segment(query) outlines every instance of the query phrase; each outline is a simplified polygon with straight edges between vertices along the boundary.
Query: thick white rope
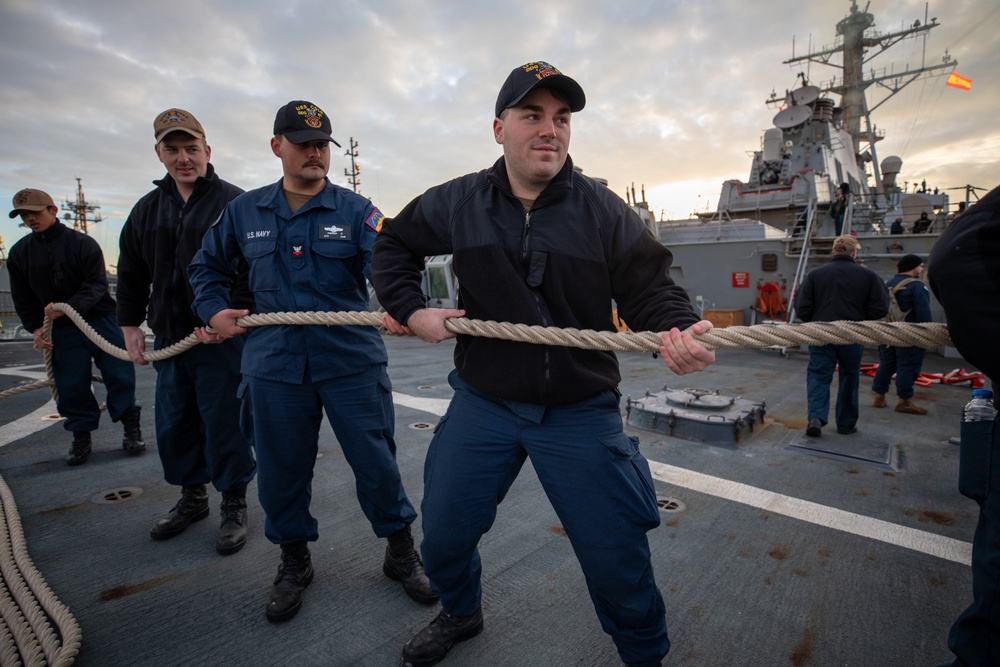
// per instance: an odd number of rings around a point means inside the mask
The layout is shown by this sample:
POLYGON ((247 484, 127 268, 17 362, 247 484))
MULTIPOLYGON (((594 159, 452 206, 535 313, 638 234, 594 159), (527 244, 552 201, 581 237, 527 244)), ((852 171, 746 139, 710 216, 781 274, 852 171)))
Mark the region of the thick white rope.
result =
MULTIPOLYGON (((0 498, 3 502, 4 530, 0 536, 0 569, 3 573, 4 586, 0 588, 0 665, 70 665, 80 646, 80 629, 75 620, 45 584, 28 558, 13 498, 0 478, 0 498), (49 618, 57 624, 58 634, 52 631, 49 618)), ((807 345, 862 343, 868 345, 914 346, 928 348, 951 345, 946 325, 933 323, 927 324, 837 321, 796 324, 764 324, 717 329, 693 337, 708 349, 739 348, 753 349, 807 345)), ((662 344, 661 335, 654 332, 612 332, 536 326, 451 317, 444 326, 453 333, 537 344, 615 351, 658 351, 662 344)), ((286 312, 250 315, 236 320, 244 328, 274 325, 344 325, 381 326, 382 313, 349 311, 345 312, 286 312)), ((130 361, 127 351, 108 342, 67 303, 54 303, 53 308, 66 314, 86 336, 105 352, 124 361, 130 361)), ((198 339, 192 334, 172 346, 143 354, 146 361, 157 361, 177 355, 198 344, 198 339)), ((58 399, 51 377, 51 350, 44 351, 48 379, 1 392, 0 399, 43 386, 52 386, 53 399, 58 399)), ((43 339, 51 341, 51 320, 46 318, 43 328, 43 339)))

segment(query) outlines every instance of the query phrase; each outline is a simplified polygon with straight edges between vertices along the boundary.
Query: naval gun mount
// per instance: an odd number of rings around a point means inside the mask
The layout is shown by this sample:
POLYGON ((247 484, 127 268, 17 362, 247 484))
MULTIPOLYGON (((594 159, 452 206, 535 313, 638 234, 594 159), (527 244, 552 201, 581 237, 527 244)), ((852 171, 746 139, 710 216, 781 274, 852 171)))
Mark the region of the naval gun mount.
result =
POLYGON ((766 410, 765 402, 757 403, 741 397, 724 396, 717 391, 694 388, 674 389, 664 386, 662 391, 652 393, 648 391, 639 399, 626 398, 626 419, 628 424, 634 427, 683 439, 710 444, 735 445, 752 436, 756 428, 762 426, 766 410))

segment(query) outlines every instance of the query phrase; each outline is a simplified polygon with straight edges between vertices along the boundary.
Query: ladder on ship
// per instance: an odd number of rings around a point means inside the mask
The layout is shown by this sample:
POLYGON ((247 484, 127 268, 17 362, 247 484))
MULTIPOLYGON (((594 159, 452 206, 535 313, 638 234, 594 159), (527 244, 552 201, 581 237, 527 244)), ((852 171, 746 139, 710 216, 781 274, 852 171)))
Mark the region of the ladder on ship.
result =
MULTIPOLYGON (((797 291, 805 276, 809 258, 814 245, 827 246, 827 250, 832 249, 832 240, 824 238, 820 239, 814 238, 816 228, 817 206, 817 201, 814 196, 810 201, 805 211, 805 227, 797 265, 789 293, 788 323, 794 322, 795 312, 794 302, 797 291)), ((789 250, 793 250, 790 245, 789 250)))

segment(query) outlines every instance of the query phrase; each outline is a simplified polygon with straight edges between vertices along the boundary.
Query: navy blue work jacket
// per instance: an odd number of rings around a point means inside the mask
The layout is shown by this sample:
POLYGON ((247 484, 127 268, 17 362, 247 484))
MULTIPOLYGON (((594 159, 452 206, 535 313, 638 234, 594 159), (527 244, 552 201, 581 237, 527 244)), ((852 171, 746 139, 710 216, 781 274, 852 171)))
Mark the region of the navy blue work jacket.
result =
MULTIPOLYGON (((249 264, 249 286, 259 313, 311 311, 368 311, 369 300, 366 280, 370 274, 371 247, 382 215, 368 199, 328 182, 325 188, 292 215, 280 182, 248 192, 234 199, 204 237, 203 245, 189 266, 189 275, 195 294, 193 309, 205 323, 221 310, 229 308, 229 287, 233 262, 243 256, 249 264)), ((361 372, 370 366, 387 362, 387 353, 378 331, 372 326, 272 325, 251 329, 243 354, 242 372, 249 376, 290 383, 325 380, 361 372)))

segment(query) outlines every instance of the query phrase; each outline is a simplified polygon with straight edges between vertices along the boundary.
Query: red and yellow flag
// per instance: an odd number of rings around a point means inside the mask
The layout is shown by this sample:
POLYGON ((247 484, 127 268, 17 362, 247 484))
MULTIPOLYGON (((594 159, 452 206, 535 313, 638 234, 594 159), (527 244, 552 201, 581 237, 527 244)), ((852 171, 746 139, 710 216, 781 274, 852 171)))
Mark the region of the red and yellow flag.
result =
POLYGON ((965 90, 971 90, 971 79, 966 78, 952 71, 947 80, 946 85, 949 86, 965 90))

